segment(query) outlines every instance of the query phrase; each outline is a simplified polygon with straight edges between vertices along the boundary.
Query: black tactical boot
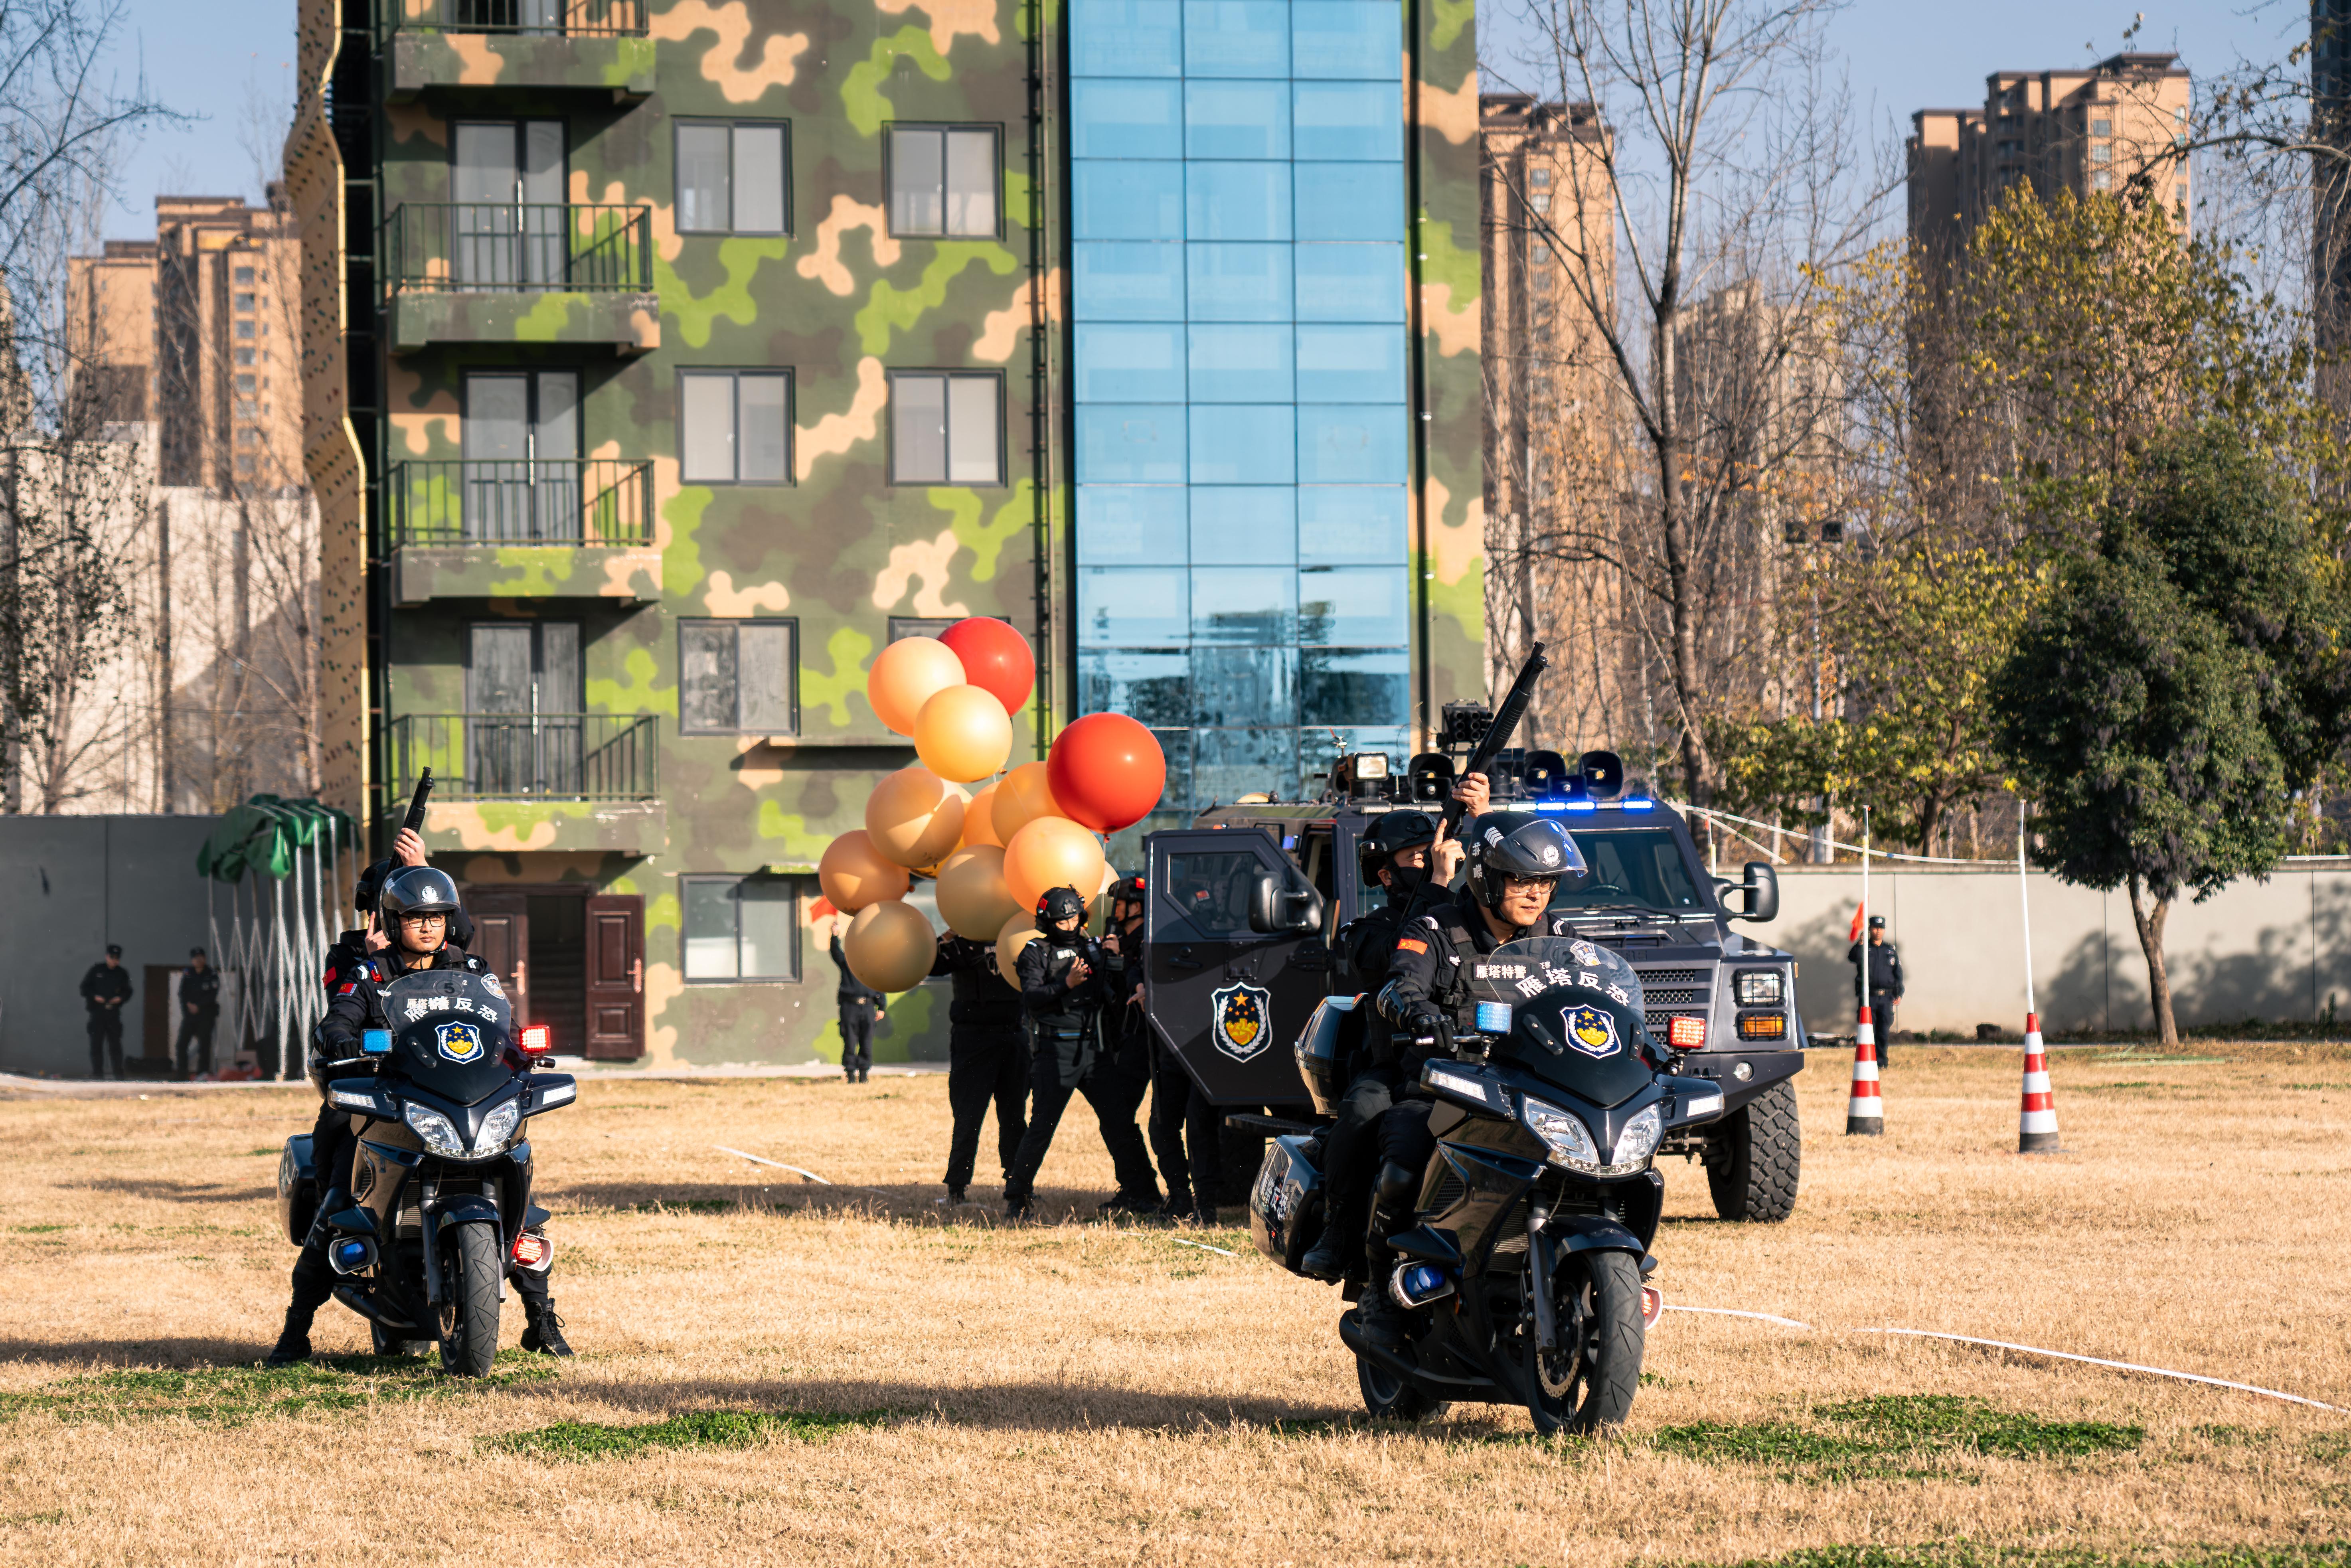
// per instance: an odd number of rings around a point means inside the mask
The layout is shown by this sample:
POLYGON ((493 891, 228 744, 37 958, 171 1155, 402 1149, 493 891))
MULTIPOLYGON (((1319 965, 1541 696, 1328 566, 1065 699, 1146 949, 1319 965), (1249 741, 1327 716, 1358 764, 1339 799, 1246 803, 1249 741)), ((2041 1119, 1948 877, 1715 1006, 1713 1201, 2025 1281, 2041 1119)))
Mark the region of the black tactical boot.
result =
POLYGON ((1008 1196, 1005 1201, 1004 1218, 1007 1223, 1027 1223, 1034 1218, 1033 1199, 1027 1196, 1015 1197, 1008 1196))
POLYGON ((266 1359, 265 1364, 270 1367, 280 1367, 308 1361, 312 1353, 308 1332, 310 1313, 289 1312, 286 1324, 277 1343, 266 1359), (297 1327, 296 1319, 298 1315, 302 1321, 297 1327))
POLYGON ((1385 1264, 1375 1268, 1356 1309, 1362 1336, 1369 1343, 1399 1354, 1409 1349, 1410 1342, 1405 1312, 1387 1293, 1387 1283, 1393 1269, 1385 1264))
POLYGON ((561 1333, 562 1321, 554 1309, 551 1297, 541 1297, 535 1300, 526 1297, 523 1301, 528 1325, 519 1343, 523 1351, 569 1358, 575 1354, 561 1333))
POLYGON ((1192 1210, 1192 1197, 1188 1186, 1171 1185, 1165 1198, 1158 1207, 1157 1212, 1160 1218, 1172 1223, 1189 1217, 1192 1210))
POLYGON ((1120 1191, 1098 1207, 1098 1213, 1106 1218, 1123 1214, 1140 1216, 1157 1216, 1163 1205, 1156 1193, 1143 1195, 1120 1191))
POLYGON ((966 1187, 959 1186, 950 1186, 947 1189, 946 1202, 951 1207, 962 1207, 967 1202, 966 1187))
POLYGON ((1352 1201, 1341 1205, 1328 1221, 1315 1245, 1301 1259, 1300 1269, 1305 1276, 1332 1282, 1343 1279, 1363 1258, 1361 1239, 1364 1226, 1364 1205, 1352 1201))

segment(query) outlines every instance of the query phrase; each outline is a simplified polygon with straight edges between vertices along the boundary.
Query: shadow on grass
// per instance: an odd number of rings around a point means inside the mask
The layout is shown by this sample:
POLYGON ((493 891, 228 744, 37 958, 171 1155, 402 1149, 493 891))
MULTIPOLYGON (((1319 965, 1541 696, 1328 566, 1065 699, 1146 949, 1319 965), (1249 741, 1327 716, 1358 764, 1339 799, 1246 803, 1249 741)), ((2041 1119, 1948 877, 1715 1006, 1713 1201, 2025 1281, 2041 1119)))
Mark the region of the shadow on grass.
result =
POLYGON ((37 1410, 68 1421, 119 1423, 183 1418, 217 1425, 238 1425, 264 1416, 365 1411, 381 1404, 454 1396, 549 1383, 558 1373, 546 1360, 516 1350, 500 1354, 489 1376, 476 1379, 445 1376, 433 1359, 340 1355, 274 1368, 252 1364, 167 1369, 127 1368, 62 1378, 34 1390, 0 1395, 0 1418, 37 1410))
MULTIPOLYGON (((560 1215, 573 1210, 696 1215, 830 1214, 932 1219, 941 1223, 1001 1227, 1008 1223, 996 1187, 975 1185, 973 1200, 958 1206, 946 1204, 945 1186, 935 1182, 862 1185, 806 1183, 787 1172, 763 1172, 736 1182, 567 1182, 553 1177, 534 1189, 533 1199, 560 1215)), ((1048 1187, 1037 1193, 1033 1224, 1084 1223, 1165 1228, 1162 1221, 1129 1215, 1110 1218, 1098 1211, 1109 1191, 1048 1187)), ((1218 1211, 1228 1228, 1247 1224, 1246 1209, 1228 1204, 1218 1211)))
POLYGON ((275 1185, 217 1184, 152 1178, 121 1178, 109 1177, 56 1184, 59 1189, 99 1192, 178 1203, 198 1204, 275 1202, 277 1194, 275 1185))

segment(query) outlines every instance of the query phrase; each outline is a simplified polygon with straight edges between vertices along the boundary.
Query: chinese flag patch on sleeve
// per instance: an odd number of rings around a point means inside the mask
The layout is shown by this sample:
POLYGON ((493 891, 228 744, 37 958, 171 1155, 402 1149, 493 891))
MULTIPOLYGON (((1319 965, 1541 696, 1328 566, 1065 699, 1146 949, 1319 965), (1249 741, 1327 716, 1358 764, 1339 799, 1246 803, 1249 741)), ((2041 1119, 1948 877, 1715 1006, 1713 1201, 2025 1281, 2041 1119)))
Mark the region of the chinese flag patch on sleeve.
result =
POLYGON ((1428 949, 1426 942, 1411 937, 1399 938, 1395 945, 1396 951, 1407 951, 1415 953, 1426 953, 1428 949))

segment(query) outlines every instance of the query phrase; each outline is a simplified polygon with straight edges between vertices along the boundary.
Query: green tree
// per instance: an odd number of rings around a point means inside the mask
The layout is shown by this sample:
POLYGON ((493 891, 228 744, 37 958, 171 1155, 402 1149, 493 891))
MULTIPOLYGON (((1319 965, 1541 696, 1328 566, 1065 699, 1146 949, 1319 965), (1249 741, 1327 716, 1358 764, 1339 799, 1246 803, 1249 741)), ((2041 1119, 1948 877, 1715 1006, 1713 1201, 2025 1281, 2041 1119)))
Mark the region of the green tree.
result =
POLYGON ((2345 746, 2340 602, 2316 567, 2304 517, 2263 455, 2218 423, 2164 442, 2133 475, 2131 504, 2108 511, 2097 553, 2073 567, 2027 621, 2012 653, 1990 682, 2000 746, 2036 804, 2036 862, 2074 884, 2126 891, 2147 967, 2156 1028, 2166 1043, 2179 1038, 2162 945, 2168 911, 2183 892, 2202 902, 2238 876, 2264 876, 2288 851, 2298 791, 2345 746))

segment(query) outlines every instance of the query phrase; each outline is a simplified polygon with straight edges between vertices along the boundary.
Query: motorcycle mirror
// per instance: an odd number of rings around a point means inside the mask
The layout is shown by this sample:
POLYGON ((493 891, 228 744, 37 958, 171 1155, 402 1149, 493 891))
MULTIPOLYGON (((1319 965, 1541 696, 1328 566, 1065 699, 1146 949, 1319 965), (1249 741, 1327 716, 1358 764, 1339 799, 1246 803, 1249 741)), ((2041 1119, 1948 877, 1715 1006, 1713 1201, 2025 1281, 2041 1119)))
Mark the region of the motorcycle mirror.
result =
POLYGON ((392 1047, 392 1035, 388 1030, 371 1029, 363 1031, 362 1040, 362 1053, 368 1055, 388 1054, 392 1047))

